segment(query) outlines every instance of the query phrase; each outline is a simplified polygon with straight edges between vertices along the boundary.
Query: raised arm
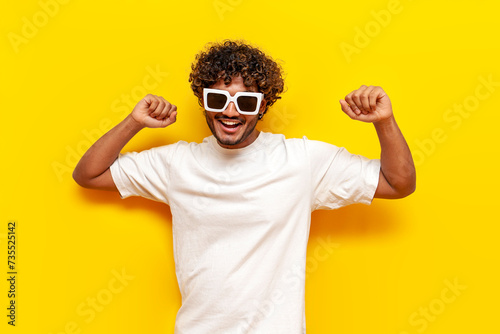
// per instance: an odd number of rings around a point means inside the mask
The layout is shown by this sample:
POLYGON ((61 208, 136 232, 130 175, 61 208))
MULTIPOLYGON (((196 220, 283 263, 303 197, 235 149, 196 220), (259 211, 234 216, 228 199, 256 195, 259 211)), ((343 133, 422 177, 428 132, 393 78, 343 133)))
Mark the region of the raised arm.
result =
POLYGON ((175 122, 177 113, 176 106, 171 104, 162 97, 149 94, 138 102, 131 113, 121 122, 95 142, 82 157, 75 169, 73 173, 74 180, 82 187, 96 189, 117 191, 109 168, 118 156, 122 148, 141 130, 146 127, 153 128, 163 128, 175 122))
POLYGON ((342 109, 351 119, 373 123, 375 127, 381 146, 381 168, 378 186, 374 197, 383 198, 400 198, 405 197, 414 192, 416 185, 416 175, 414 163, 408 146, 395 120, 390 99, 381 87, 363 85, 359 89, 352 92, 345 97, 345 100, 340 101, 342 109))

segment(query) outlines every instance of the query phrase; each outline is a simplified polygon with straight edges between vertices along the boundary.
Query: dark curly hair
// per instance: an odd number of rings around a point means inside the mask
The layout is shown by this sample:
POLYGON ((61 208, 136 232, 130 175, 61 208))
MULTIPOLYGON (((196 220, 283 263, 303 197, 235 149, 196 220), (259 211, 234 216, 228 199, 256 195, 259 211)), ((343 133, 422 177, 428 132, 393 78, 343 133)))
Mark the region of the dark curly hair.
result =
POLYGON ((192 72, 190 73, 189 80, 192 90, 199 100, 199 104, 202 105, 203 88, 207 88, 213 85, 223 78, 225 85, 230 85, 233 77, 241 76, 245 86, 249 87, 255 84, 259 92, 263 93, 266 104, 264 114, 280 97, 279 95, 284 91, 284 81, 282 77, 283 72, 281 66, 258 49, 249 45, 242 41, 225 40, 221 43, 209 43, 206 47, 206 51, 202 51, 196 56, 195 60, 191 66, 192 72))

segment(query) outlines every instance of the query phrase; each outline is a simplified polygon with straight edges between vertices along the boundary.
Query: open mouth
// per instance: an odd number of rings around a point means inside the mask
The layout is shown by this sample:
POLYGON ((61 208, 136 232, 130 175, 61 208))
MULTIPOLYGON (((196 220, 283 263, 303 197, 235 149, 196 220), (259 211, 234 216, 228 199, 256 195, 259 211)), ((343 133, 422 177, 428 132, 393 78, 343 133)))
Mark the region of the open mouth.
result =
POLYGON ((219 119, 218 121, 224 131, 231 133, 233 133, 237 131, 240 126, 242 126, 242 124, 241 122, 237 120, 219 119))

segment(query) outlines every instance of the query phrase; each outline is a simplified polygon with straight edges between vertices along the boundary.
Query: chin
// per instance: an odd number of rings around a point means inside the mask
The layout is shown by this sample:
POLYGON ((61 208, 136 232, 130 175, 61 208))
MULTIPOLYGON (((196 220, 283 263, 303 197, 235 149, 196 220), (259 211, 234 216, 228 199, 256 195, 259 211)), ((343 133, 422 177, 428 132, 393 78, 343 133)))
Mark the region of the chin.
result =
POLYGON ((242 135, 236 136, 228 136, 225 134, 221 135, 215 134, 214 135, 219 143, 220 144, 223 146, 234 146, 239 144, 244 141, 244 139, 242 135))

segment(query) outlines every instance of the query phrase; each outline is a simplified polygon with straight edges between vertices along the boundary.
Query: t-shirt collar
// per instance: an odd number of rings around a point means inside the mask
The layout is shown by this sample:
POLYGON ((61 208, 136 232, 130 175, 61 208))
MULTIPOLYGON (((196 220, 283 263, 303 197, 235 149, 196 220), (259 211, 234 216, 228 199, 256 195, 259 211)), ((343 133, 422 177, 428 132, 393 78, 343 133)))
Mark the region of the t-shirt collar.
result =
POLYGON ((218 152, 227 155, 242 155, 253 152, 258 149, 263 145, 265 141, 266 133, 259 132, 257 138, 249 145, 242 148, 232 149, 225 148, 219 145, 216 138, 212 135, 204 139, 204 141, 208 141, 211 147, 215 149, 218 152))

